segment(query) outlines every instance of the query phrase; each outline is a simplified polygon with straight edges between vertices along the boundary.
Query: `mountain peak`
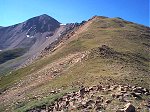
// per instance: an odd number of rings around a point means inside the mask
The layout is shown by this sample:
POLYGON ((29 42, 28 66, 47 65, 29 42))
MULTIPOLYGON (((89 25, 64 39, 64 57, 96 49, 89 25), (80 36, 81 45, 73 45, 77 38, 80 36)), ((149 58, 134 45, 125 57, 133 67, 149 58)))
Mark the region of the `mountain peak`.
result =
MULTIPOLYGON (((37 18, 46 19, 54 19, 54 18, 46 14, 44 14, 34 17, 33 18, 37 18)), ((31 18, 31 19, 32 19, 32 18, 31 18)))
POLYGON ((30 28, 30 30, 34 29, 35 30, 36 28, 36 32, 38 32, 42 33, 48 31, 53 31, 60 26, 60 23, 56 20, 50 16, 46 15, 48 14, 42 14, 44 15, 37 16, 32 18, 28 20, 23 23, 24 24, 23 29, 24 30, 29 30, 30 28))
POLYGON ((52 17, 46 14, 42 14, 42 15, 39 16, 46 17, 52 17))

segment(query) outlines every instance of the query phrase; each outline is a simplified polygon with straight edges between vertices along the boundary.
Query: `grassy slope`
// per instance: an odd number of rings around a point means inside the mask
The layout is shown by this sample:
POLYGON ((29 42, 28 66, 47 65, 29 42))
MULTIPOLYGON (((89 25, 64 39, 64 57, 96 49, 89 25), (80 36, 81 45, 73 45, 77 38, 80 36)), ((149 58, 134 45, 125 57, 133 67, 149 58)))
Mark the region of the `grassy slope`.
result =
MULTIPOLYGON (((71 53, 83 51, 91 51, 93 56, 97 54, 91 50, 105 44, 106 45, 118 52, 125 55, 121 57, 125 60, 120 60, 120 58, 116 59, 111 58, 93 57, 90 56, 86 58, 80 63, 76 64, 76 65, 65 72, 63 72, 61 76, 54 79, 45 84, 42 85, 30 91, 31 98, 36 94, 42 93, 46 94, 47 90, 54 88, 59 88, 63 87, 68 88, 71 86, 75 87, 76 86, 80 86, 81 84, 88 85, 93 85, 99 83, 99 82, 104 83, 120 83, 127 84, 138 85, 149 88, 150 83, 149 82, 149 77, 148 72, 149 66, 148 57, 148 46, 147 48, 149 37, 148 39, 145 35, 147 35, 146 28, 141 26, 126 22, 119 19, 113 19, 105 18, 107 19, 96 18, 88 28, 88 30, 76 35, 80 38, 77 38, 66 45, 59 50, 53 53, 53 54, 34 63, 25 68, 17 70, 6 76, 1 78, 0 84, 1 90, 11 86, 13 84, 25 76, 37 71, 53 61, 63 57, 71 53), (140 36, 142 31, 144 35, 140 36), (124 26, 125 27, 121 27, 120 24, 124 26)), ((29 105, 31 101, 25 101, 21 108, 25 108, 29 105)), ((27 96, 30 94, 28 92, 27 96)))

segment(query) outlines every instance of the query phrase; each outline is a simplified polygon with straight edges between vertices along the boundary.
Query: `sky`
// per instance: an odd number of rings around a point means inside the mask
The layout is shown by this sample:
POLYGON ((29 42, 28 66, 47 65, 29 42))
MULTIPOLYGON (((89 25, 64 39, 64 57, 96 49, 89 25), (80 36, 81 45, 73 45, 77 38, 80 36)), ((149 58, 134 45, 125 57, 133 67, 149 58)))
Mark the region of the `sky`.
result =
POLYGON ((126 20, 141 24, 148 26, 150 26, 149 19, 150 19, 149 14, 150 16, 149 8, 149 4, 150 6, 149 0, 0 0, 0 26, 8 26, 23 22, 24 21, 28 19, 39 15, 46 14, 56 19, 60 22, 64 24, 67 23, 81 22, 81 21, 90 19, 93 15, 112 17, 110 18, 116 17, 120 17, 126 20))

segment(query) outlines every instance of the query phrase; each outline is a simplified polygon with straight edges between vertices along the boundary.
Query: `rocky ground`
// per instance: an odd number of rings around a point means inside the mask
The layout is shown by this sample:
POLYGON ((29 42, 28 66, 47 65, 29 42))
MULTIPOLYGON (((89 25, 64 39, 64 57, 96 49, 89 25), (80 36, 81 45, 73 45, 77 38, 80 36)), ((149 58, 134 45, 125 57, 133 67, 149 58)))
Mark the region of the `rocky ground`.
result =
MULTIPOLYGON (((150 110, 150 100, 149 95, 150 97, 150 92, 149 90, 145 88, 127 85, 106 85, 104 86, 100 84, 91 87, 87 87, 81 86, 80 90, 68 93, 67 93, 62 97, 58 99, 57 99, 52 103, 49 105, 45 105, 38 107, 37 107, 33 109, 27 111, 29 112, 149 112, 150 110)), ((53 95, 54 94, 58 91, 53 91, 53 95)))
POLYGON ((6 105, 8 102, 13 102, 11 101, 16 102, 17 100, 18 99, 24 99, 25 96, 24 96, 26 92, 34 88, 39 86, 40 85, 49 81, 50 80, 55 78, 55 77, 60 75, 61 73, 62 72, 66 70, 67 69, 69 69, 66 67, 70 67, 72 66, 78 62, 79 62, 88 54, 84 52, 82 53, 80 53, 72 54, 66 57, 55 62, 50 64, 46 67, 36 73, 29 76, 27 76, 23 79, 19 81, 19 82, 15 84, 15 86, 7 90, 1 94, 0 101, 1 99, 0 105, 4 103, 5 101, 6 105))
MULTIPOLYGON (((22 112, 26 111, 31 112, 56 112, 60 111, 65 112, 132 112, 150 112, 149 83, 149 60, 148 56, 149 50, 148 51, 149 43, 148 44, 149 36, 149 28, 141 26, 121 20, 117 18, 111 18, 95 17, 86 22, 83 26, 79 26, 72 30, 67 29, 67 31, 63 35, 60 28, 58 36, 62 35, 61 39, 51 44, 47 40, 46 44, 42 44, 45 48, 38 60, 35 57, 27 62, 24 68, 20 68, 1 78, 0 85, 2 89, 0 96, 0 112, 22 112), (31 62, 35 59, 35 62, 31 62)), ((43 37, 46 40, 52 38, 43 37)))

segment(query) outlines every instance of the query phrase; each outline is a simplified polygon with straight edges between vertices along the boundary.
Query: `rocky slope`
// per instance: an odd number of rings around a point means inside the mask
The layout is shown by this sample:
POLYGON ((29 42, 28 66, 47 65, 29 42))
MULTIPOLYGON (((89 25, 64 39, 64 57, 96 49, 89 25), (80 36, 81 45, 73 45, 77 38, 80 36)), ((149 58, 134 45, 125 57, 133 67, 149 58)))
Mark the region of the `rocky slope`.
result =
POLYGON ((46 49, 51 46, 52 48, 52 43, 54 44, 58 42, 63 38, 62 35, 67 35, 67 32, 73 30, 74 28, 79 26, 79 24, 75 23, 77 24, 72 23, 65 25, 61 25, 58 21, 51 17, 45 14, 40 16, 34 17, 22 23, 17 24, 12 26, 6 27, 2 27, 0 30, 0 50, 4 52, 10 51, 11 50, 15 51, 17 49, 22 49, 23 53, 21 51, 22 56, 16 59, 18 60, 12 60, 10 59, 15 59, 13 58, 7 58, 5 65, 0 65, 1 71, 0 69, 0 73, 2 73, 8 70, 8 68, 11 69, 15 68, 21 65, 25 65, 30 62, 34 59, 37 58, 43 50, 46 49), (11 60, 10 62, 11 63, 7 62, 8 60, 11 60))
MULTIPOLYGON (((77 112, 88 111, 121 112, 125 111, 128 112, 140 111, 147 112, 149 111, 149 93, 150 89, 149 61, 150 61, 149 54, 150 28, 130 22, 124 20, 120 18, 110 18, 98 16, 94 16, 82 25, 73 24, 73 26, 69 27, 72 30, 63 30, 69 32, 61 36, 60 35, 60 40, 53 43, 49 43, 42 51, 38 60, 34 60, 33 63, 27 65, 10 73, 5 76, 1 77, 0 82, 1 93, 0 96, 0 111, 16 112, 33 111, 37 112, 48 111, 68 111, 77 112)), ((67 26, 68 25, 62 26, 60 28, 67 26)))
POLYGON ((30 48, 35 42, 35 39, 37 39, 36 41, 40 41, 40 39, 44 39, 47 36, 52 36, 56 29, 60 27, 60 23, 51 17, 47 15, 42 15, 30 19, 22 23, 21 23, 11 26, 1 28, 0 33, 0 48, 1 50, 6 49, 20 48, 30 48), (44 37, 41 36, 43 35, 44 37))
MULTIPOLYGON (((26 52, 20 54, 24 55, 16 60, 15 60, 11 60, 12 59, 11 57, 6 60, 6 62, 10 60, 12 61, 9 64, 9 62, 3 65, 0 65, 1 71, 0 69, 0 73, 4 73, 3 72, 8 70, 7 68, 11 69, 18 66, 33 55, 37 55, 35 54, 41 51, 41 49, 44 49, 44 46, 41 45, 45 43, 48 41, 50 42, 50 39, 46 39, 52 37, 56 31, 60 26, 60 23, 56 20, 49 16, 44 14, 40 16, 34 17, 22 23, 17 24, 12 26, 4 27, 3 26, 0 30, 0 50, 4 52, 11 51, 11 50, 15 51, 17 49, 21 49, 26 52)), ((59 38, 57 37, 59 36, 55 36, 55 39, 59 38)), ((51 40, 54 41, 54 39, 51 40)))
MULTIPOLYGON (((145 88, 127 85, 103 85, 99 84, 91 87, 85 87, 81 86, 80 90, 66 93, 65 95, 59 98, 55 99, 55 101, 50 105, 44 105, 37 107, 33 109, 27 110, 29 112, 54 112, 62 111, 65 112, 65 111, 72 112, 76 111, 85 112, 97 112, 101 111, 110 112, 144 112, 149 111, 150 105, 150 99, 148 99, 148 97, 150 94, 149 90, 145 88)), ((59 91, 52 91, 52 94, 55 94, 61 92, 59 91)))

